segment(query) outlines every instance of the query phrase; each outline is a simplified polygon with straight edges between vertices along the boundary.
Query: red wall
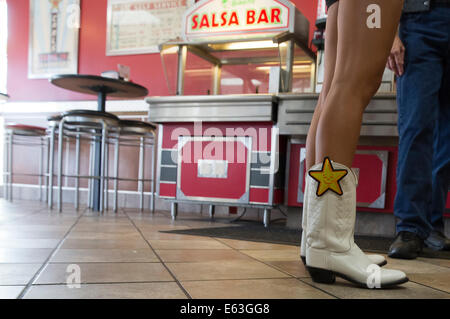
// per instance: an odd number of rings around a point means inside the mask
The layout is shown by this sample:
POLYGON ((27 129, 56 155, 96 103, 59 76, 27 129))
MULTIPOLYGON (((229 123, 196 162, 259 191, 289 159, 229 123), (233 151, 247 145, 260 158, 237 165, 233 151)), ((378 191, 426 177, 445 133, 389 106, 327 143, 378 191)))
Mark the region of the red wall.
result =
MULTIPOLYGON (((106 48, 106 16, 107 0, 81 0, 81 23, 79 49, 79 74, 99 74, 104 71, 116 69, 118 63, 131 66, 131 77, 132 81, 149 88, 149 95, 169 95, 165 81, 162 64, 158 54, 133 55, 109 57, 105 56, 106 48)), ((8 81, 7 85, 8 93, 11 97, 10 101, 55 101, 78 100, 94 100, 94 96, 83 95, 54 87, 46 80, 31 80, 27 78, 28 59, 29 7, 29 0, 7 0, 8 8, 8 81)), ((314 24, 316 16, 317 0, 295 0, 292 1, 311 22, 311 37, 314 30, 314 24)))

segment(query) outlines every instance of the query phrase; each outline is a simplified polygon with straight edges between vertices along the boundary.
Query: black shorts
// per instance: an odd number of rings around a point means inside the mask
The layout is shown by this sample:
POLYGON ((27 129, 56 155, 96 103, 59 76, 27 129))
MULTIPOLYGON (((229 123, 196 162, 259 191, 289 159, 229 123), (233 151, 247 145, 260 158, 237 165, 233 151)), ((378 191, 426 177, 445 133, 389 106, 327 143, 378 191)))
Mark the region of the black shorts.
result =
POLYGON ((328 9, 332 4, 333 4, 339 0, 326 0, 326 3, 328 9))

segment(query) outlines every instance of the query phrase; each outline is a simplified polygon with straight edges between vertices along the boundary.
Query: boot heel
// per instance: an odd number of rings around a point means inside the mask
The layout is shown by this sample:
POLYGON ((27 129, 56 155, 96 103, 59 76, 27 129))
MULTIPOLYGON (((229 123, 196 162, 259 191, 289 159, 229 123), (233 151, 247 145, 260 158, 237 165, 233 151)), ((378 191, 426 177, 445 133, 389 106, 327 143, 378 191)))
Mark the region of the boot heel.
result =
POLYGON ((313 281, 318 283, 331 284, 335 282, 336 278, 335 274, 331 271, 312 267, 307 267, 307 269, 311 276, 313 281))

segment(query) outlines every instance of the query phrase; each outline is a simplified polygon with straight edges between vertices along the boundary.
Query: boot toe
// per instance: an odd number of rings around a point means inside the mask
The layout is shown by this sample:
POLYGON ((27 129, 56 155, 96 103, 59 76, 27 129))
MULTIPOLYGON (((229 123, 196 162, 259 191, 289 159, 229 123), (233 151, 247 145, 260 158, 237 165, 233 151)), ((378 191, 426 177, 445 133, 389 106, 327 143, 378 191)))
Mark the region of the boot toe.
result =
POLYGON ((367 256, 373 264, 375 264, 381 267, 387 264, 387 262, 384 256, 375 254, 370 254, 372 255, 367 255, 367 256))
POLYGON ((405 283, 409 280, 408 279, 406 275, 403 271, 397 270, 387 269, 383 269, 381 272, 381 288, 397 285, 405 283))

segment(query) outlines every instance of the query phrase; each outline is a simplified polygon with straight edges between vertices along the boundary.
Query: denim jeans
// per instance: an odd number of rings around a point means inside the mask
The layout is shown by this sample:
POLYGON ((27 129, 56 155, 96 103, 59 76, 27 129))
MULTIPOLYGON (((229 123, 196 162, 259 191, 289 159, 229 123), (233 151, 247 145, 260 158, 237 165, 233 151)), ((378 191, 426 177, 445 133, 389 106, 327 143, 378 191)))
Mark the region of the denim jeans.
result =
POLYGON ((450 7, 437 5, 427 12, 413 13, 406 13, 402 15, 399 32, 400 37, 405 46, 405 73, 398 78, 397 97, 399 120, 398 126, 399 134, 399 151, 397 173, 397 192, 394 205, 394 213, 398 219, 397 232, 404 231, 412 232, 425 239, 433 229, 440 231, 444 230, 443 214, 445 209, 445 203, 450 183, 450 7))

